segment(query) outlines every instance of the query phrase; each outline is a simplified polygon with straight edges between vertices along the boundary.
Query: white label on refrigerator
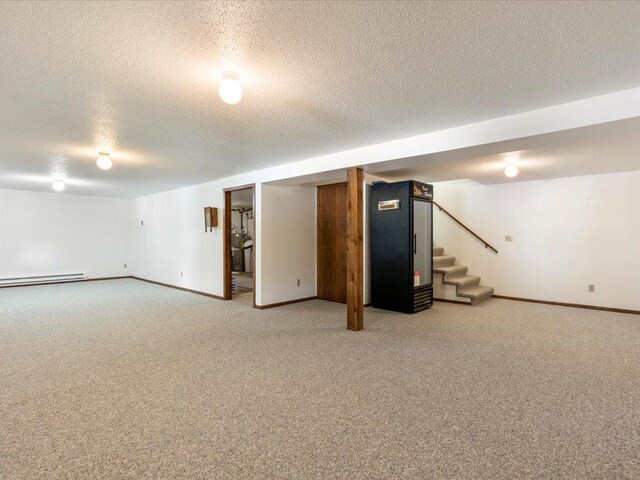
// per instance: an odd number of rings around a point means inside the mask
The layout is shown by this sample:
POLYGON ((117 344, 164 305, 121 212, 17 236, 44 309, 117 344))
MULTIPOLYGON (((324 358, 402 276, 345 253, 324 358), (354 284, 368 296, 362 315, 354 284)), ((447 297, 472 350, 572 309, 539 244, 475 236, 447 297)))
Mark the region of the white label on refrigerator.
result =
POLYGON ((420 286, 420 273, 421 272, 418 271, 414 272, 414 287, 420 286))
POLYGON ((396 200, 378 201, 378 210, 392 210, 399 209, 400 202, 397 198, 396 200))

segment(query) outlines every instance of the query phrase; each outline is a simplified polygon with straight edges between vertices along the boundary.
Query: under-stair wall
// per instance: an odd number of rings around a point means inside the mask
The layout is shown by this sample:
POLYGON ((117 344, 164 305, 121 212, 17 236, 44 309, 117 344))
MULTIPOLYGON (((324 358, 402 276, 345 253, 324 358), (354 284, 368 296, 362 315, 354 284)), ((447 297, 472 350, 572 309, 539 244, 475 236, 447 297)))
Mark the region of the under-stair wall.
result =
POLYGON ((471 299, 466 297, 459 297, 456 291, 456 287, 452 285, 448 285, 444 284, 443 279, 443 275, 435 273, 433 275, 433 294, 434 300, 443 300, 450 301, 458 303, 471 304, 471 299))

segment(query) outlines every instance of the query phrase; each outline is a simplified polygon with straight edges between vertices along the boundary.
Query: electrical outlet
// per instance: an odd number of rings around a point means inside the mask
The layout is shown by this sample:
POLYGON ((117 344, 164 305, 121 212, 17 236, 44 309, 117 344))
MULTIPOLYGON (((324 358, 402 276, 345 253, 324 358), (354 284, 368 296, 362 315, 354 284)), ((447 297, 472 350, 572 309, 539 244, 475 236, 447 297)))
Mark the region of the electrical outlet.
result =
POLYGON ((301 284, 301 280, 299 279, 297 279, 297 286, 299 287, 301 284))
POLYGON ((180 276, 183 277, 183 271, 180 271, 180 276))
POLYGON ((513 240, 513 239, 512 235, 505 235, 505 241, 508 242, 512 242, 513 240))
POLYGON ((144 226, 144 222, 142 219, 140 222, 141 226, 144 226))
POLYGON ((125 270, 127 268, 127 264, 125 262, 124 266, 125 270))
POLYGON ((595 292, 595 285, 593 284, 589 284, 588 286, 588 290, 590 293, 595 292))

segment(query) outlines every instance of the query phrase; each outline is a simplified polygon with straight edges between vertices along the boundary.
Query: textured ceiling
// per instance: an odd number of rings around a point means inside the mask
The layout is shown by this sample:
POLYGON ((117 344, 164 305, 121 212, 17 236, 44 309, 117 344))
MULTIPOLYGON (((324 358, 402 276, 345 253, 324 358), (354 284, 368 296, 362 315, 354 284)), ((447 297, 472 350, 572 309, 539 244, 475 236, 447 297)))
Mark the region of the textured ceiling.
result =
POLYGON ((309 157, 478 121, 639 86, 640 82, 640 3, 491 2, 487 3, 422 2, 178 3, 145 2, 1 3, 0 8, 0 187, 49 191, 52 173, 65 175, 69 193, 133 197, 309 157), (226 68, 240 72, 246 88, 242 103, 232 107, 220 102, 215 90, 217 74, 226 68), (114 168, 104 173, 94 166, 98 150, 113 151, 114 168))
POLYGON ((640 118, 625 120, 508 141, 394 161, 370 166, 367 171, 383 176, 387 181, 411 179, 429 182, 470 179, 483 184, 508 183, 553 178, 640 170, 640 118), (506 164, 515 164, 519 169, 519 174, 514 178, 509 178, 504 175, 506 164))

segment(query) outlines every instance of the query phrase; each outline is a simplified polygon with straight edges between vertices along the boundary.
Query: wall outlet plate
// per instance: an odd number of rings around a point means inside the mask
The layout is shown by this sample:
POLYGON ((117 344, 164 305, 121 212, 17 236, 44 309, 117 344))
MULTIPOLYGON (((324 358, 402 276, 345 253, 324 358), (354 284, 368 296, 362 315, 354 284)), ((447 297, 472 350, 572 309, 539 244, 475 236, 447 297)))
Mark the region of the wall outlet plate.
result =
POLYGON ((301 284, 301 280, 299 279, 297 279, 297 286, 299 287, 301 284))
POLYGON ((591 294, 591 292, 595 292, 595 285, 593 284, 589 284, 588 286, 588 290, 591 294))
POLYGON ((511 235, 505 235, 505 241, 508 242, 512 242, 513 240, 513 236, 511 235))

